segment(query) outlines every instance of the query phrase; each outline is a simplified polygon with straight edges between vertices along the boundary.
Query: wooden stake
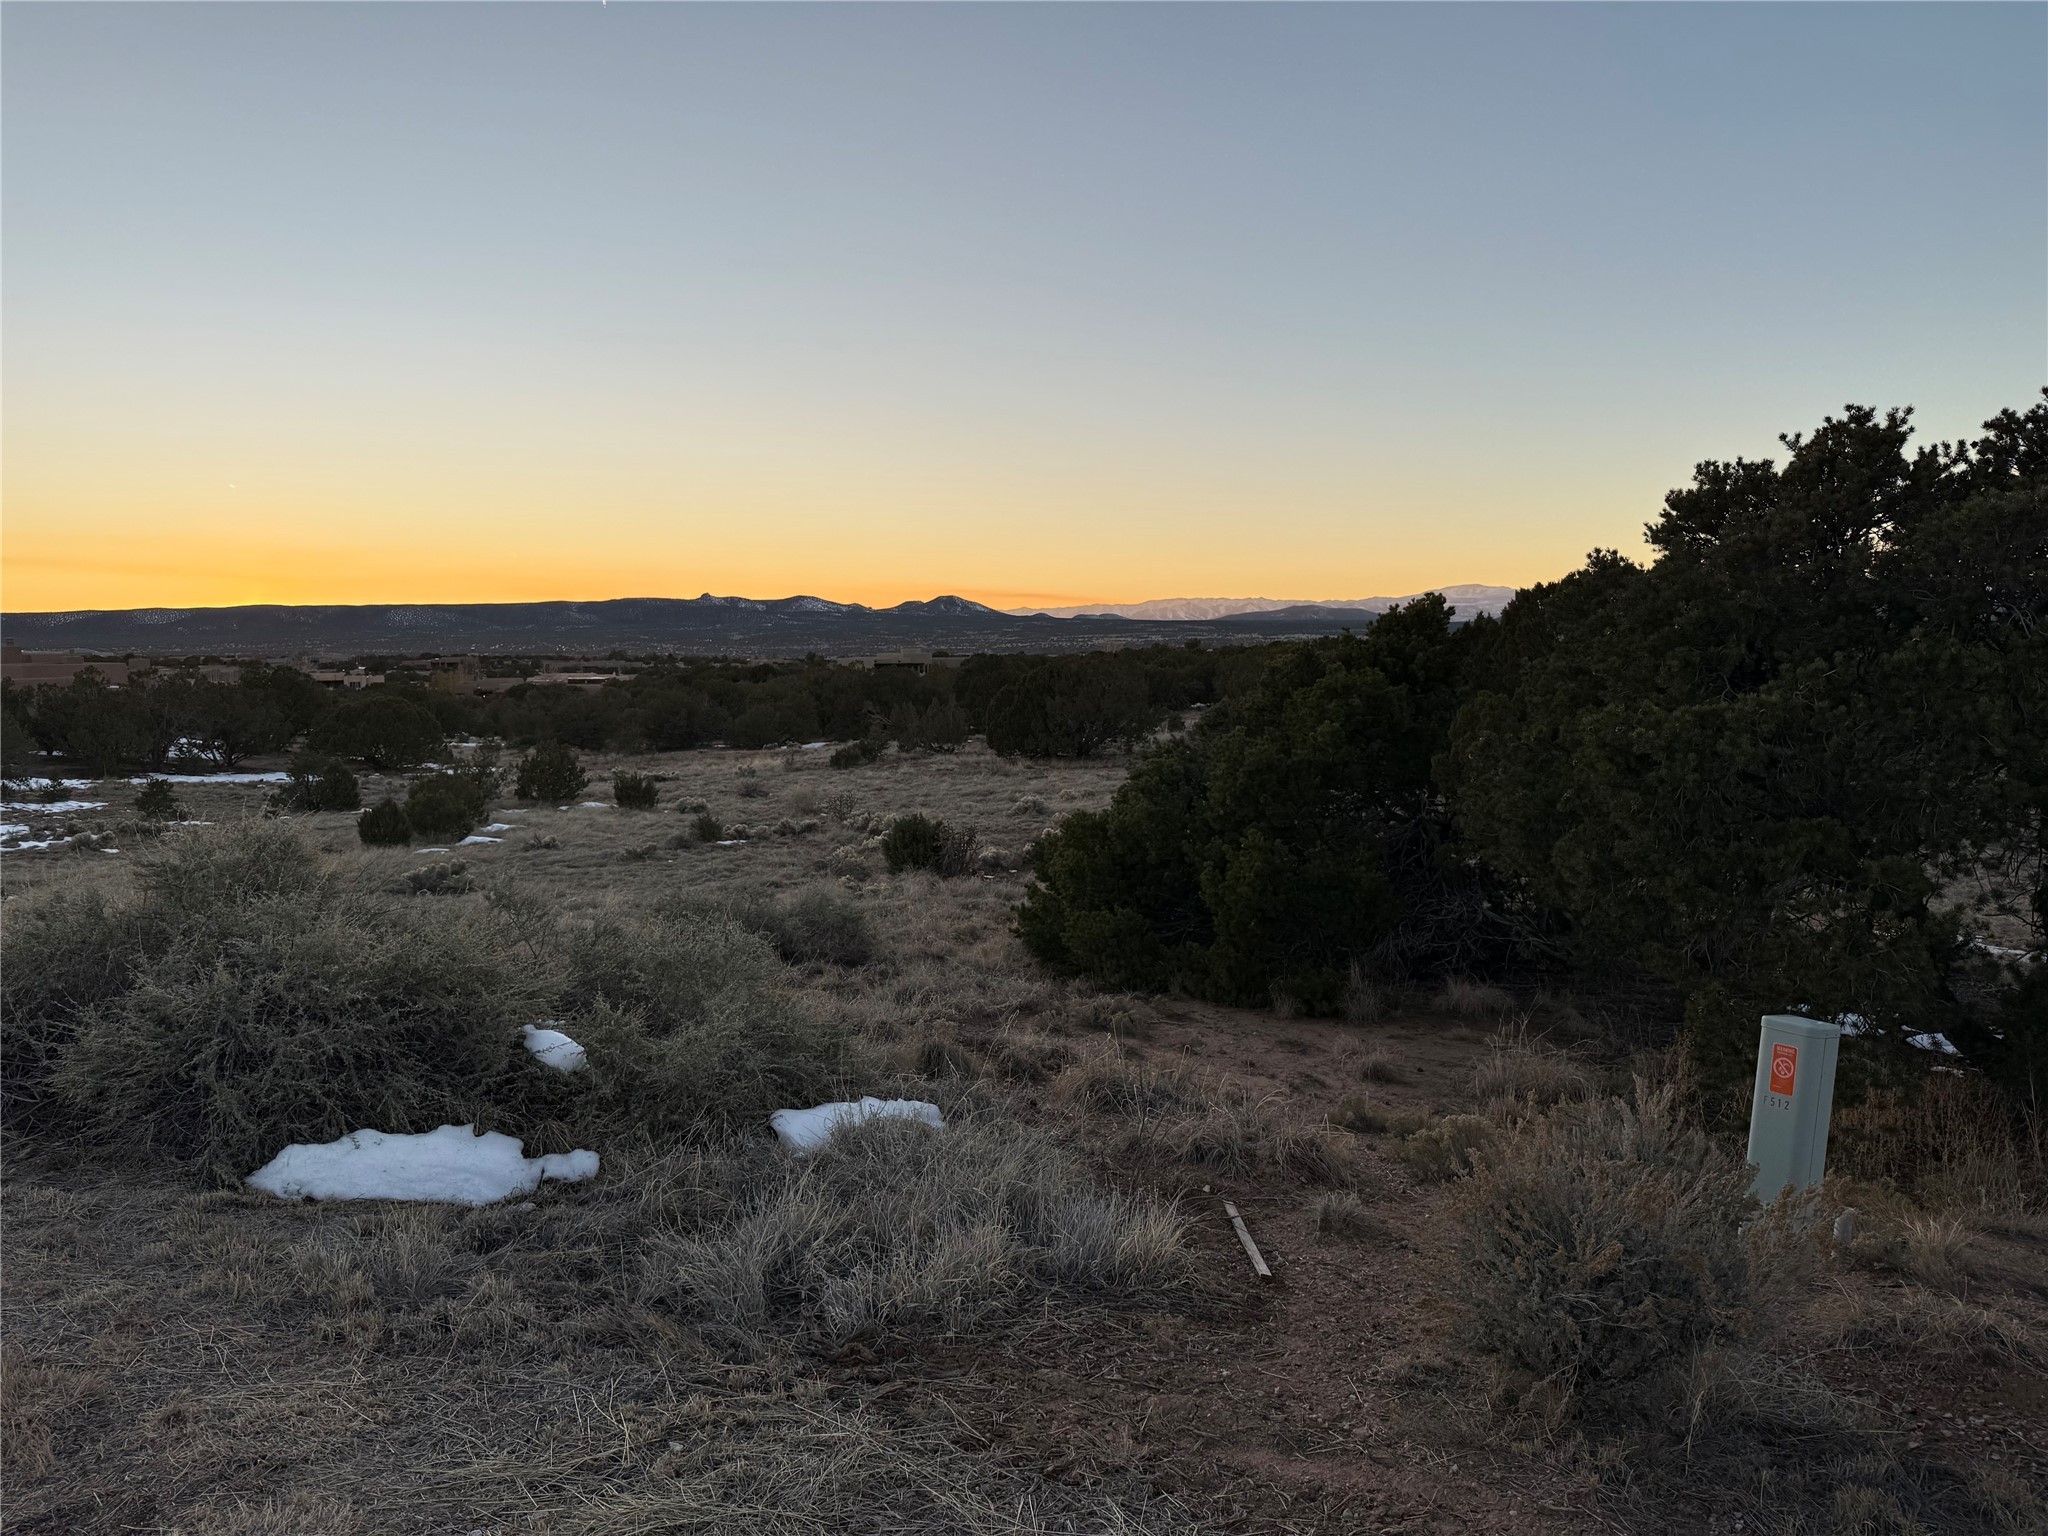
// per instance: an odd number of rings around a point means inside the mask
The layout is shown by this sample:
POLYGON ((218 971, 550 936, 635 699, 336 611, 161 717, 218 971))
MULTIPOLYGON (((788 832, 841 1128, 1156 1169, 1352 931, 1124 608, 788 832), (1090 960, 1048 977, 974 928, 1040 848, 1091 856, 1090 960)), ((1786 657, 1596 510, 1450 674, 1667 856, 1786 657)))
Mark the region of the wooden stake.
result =
POLYGON ((1227 1200, 1222 1203, 1238 1238, 1260 1280, 1272 1280, 1272 1274, 1235 1204, 1227 1200))

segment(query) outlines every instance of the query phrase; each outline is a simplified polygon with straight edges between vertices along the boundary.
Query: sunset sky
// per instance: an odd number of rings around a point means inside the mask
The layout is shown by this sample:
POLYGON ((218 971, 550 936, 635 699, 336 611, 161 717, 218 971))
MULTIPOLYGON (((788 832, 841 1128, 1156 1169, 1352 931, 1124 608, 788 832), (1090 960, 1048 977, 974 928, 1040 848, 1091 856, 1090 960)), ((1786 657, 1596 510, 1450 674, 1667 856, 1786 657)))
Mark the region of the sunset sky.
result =
POLYGON ((4 592, 6 609, 809 593, 877 604, 953 591, 1001 606, 1195 595, 1344 598, 1559 576, 1598 544, 1640 550, 1640 528, 1702 457, 1761 456, 1847 401, 1915 405, 1926 437, 1959 437, 2048 381, 2048 7, 2032 6, 701 7, 588 5, 7 5, 4 28, 4 592))

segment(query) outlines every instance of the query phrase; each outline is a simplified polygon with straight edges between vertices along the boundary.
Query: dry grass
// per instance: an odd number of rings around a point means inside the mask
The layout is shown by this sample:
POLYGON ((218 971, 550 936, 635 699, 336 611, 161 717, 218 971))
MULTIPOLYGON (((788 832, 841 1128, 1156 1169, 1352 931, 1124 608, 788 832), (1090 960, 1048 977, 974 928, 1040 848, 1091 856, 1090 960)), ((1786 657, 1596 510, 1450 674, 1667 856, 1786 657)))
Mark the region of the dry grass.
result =
POLYGON ((1392 1055, 1386 1051, 1377 1049, 1368 1052, 1358 1060, 1356 1076, 1362 1081, 1384 1083, 1398 1082, 1403 1074, 1392 1055))
POLYGON ((1389 1223, 1374 1211, 1353 1190, 1338 1190, 1316 1196, 1307 1209, 1321 1238, 1383 1246, 1398 1246, 1401 1240, 1389 1223))
POLYGON ((1446 981, 1433 1002, 1438 1011, 1462 1019, 1502 1019, 1513 1007, 1513 998, 1501 988, 1454 977, 1446 981))
POLYGON ((1494 1114, 1552 1109, 1558 1104, 1585 1099, 1594 1090, 1592 1077, 1581 1064, 1566 1055, 1531 1043, 1524 1028, 1514 1025, 1499 1031, 1489 1043, 1489 1053, 1474 1072, 1473 1093, 1482 1103, 1493 1107, 1494 1114))
POLYGON ((1937 1360, 1974 1360, 1989 1364, 2038 1370, 2048 1368, 2048 1340, 2036 1329, 2010 1315, 1954 1298, 1908 1290, 1890 1293, 1841 1292, 1823 1318, 1830 1337, 1844 1348, 1906 1352, 1937 1360))

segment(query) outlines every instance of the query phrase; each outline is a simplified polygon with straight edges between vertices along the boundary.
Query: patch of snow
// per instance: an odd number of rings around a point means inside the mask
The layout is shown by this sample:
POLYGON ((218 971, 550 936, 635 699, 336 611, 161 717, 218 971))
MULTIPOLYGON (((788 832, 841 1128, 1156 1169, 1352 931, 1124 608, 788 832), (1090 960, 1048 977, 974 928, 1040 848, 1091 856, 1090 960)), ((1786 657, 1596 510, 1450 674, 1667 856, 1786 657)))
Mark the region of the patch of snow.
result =
POLYGON ((1973 941, 1973 946, 1982 952, 2002 958, 2025 959, 2032 953, 2028 950, 1992 944, 1986 940, 1979 938, 1973 941))
POLYGON ((561 1021, 545 1021, 544 1026, 522 1025, 526 1048, 545 1065, 557 1071, 572 1072, 583 1069, 587 1064, 587 1054, 584 1047, 566 1034, 545 1025, 561 1021))
POLYGON ((480 829, 485 833, 500 833, 515 830, 515 824, 510 824, 499 822, 494 822, 480 829))
POLYGON ((6 845, 2 852, 45 850, 65 845, 72 841, 67 836, 54 839, 22 842, 6 845))
POLYGON ((599 1154, 585 1150, 526 1158, 520 1140, 500 1132, 475 1133, 472 1125, 444 1125, 429 1133, 406 1135, 362 1129, 327 1144, 292 1144, 247 1179, 249 1186, 286 1199, 376 1199, 431 1201, 480 1206, 534 1190, 544 1178, 578 1181, 593 1177, 599 1169, 599 1154))
POLYGON ((740 839, 725 839, 723 840, 715 840, 711 846, 725 847, 740 846, 746 840, 740 839))
POLYGON ((611 808, 608 802, 580 802, 578 808, 593 809, 602 809, 611 808))
POLYGON ((831 743, 823 741, 803 743, 800 749, 806 751, 820 750, 826 748, 831 743))
POLYGON ((474 835, 463 837, 457 846, 496 844, 503 842, 502 838, 490 836, 474 835))
MULTIPOLYGON (((190 784, 231 784, 284 783, 289 781, 289 774, 282 771, 254 773, 220 772, 189 774, 174 771, 157 777, 162 777, 174 787, 190 784)), ((139 785, 150 783, 149 777, 129 779, 129 783, 139 785)))
POLYGON ((1943 1033, 1918 1033, 1907 1038, 1907 1043, 1918 1049, 1938 1052, 1947 1055, 1961 1054, 1943 1033))
POLYGON ((33 830, 29 824, 13 824, 0 824, 0 839, 25 836, 33 830))
POLYGON ((30 802, 10 802, 0 803, 0 810, 11 811, 25 811, 49 814, 57 814, 105 809, 108 803, 79 800, 67 800, 48 803, 30 802))
POLYGON ((446 853, 451 851, 450 848, 443 846, 433 846, 431 847, 425 847, 414 850, 418 854, 425 854, 446 853))
POLYGON ((896 1117, 912 1119, 939 1129, 945 1125, 938 1107, 925 1101, 881 1100, 867 1095, 856 1102, 833 1102, 806 1109, 779 1109, 770 1115, 770 1124, 783 1144, 798 1152, 808 1152, 823 1146, 838 1129, 879 1117, 896 1117))
POLYGON ((1861 1036, 1874 1033, 1874 1028, 1865 1016, 1857 1013, 1844 1013, 1837 1016, 1831 1021, 1839 1026, 1845 1036, 1861 1036))

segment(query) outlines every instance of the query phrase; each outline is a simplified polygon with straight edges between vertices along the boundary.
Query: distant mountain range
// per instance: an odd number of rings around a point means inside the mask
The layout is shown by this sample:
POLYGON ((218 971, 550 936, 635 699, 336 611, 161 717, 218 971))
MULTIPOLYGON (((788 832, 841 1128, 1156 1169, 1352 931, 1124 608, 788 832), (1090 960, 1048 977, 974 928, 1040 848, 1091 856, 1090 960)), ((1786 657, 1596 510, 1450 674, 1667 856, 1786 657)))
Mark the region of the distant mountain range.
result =
MULTIPOLYGON (((1129 606, 1138 618, 1112 608, 1083 610, 1078 616, 1005 612, 953 595, 877 609, 804 595, 768 600, 706 594, 694 599, 636 598, 601 601, 428 605, 260 605, 217 608, 113 610, 0 614, 0 636, 30 652, 56 650, 149 655, 299 656, 416 655, 424 653, 536 654, 625 652, 739 656, 858 655, 891 650, 1058 652, 1193 640, 1233 643, 1330 633, 1363 625, 1398 599, 1235 608, 1264 600, 1177 600, 1129 606), (1178 604, 1221 604, 1227 611, 1181 615, 1168 611, 1178 604)), ((1461 615, 1498 609, 1510 589, 1465 587, 1446 589, 1461 615)))
MULTIPOLYGON (((1113 615, 1132 619, 1196 621, 1226 619, 1248 614, 1305 614, 1339 610, 1361 610, 1379 614, 1422 593, 1405 596, 1346 599, 1188 598, 1157 599, 1125 604, 1100 604, 1058 608, 1022 608, 1006 610, 1015 615, 1038 614, 1061 617, 1113 615)), ((1468 619, 1479 614, 1497 614, 1515 594, 1515 588, 1470 584, 1437 588, 1451 603, 1454 617, 1468 619)))

